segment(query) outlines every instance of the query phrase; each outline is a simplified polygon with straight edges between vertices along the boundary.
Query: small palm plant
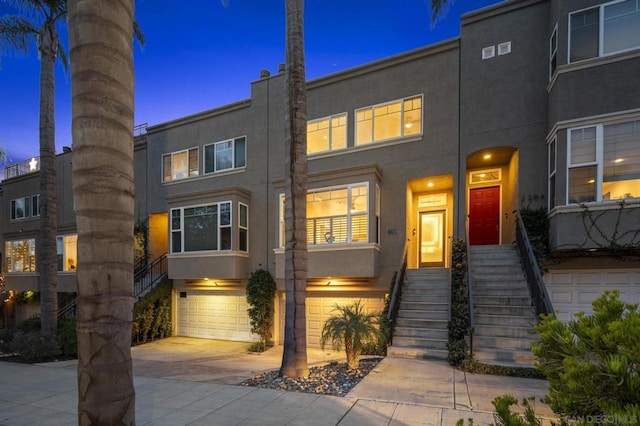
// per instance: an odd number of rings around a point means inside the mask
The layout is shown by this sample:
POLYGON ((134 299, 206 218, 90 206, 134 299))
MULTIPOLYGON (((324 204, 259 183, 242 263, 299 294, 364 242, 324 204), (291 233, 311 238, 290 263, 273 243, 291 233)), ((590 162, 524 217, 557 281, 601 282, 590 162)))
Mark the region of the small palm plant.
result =
POLYGON ((331 341, 333 348, 337 350, 341 349, 343 342, 345 347, 348 369, 358 369, 358 358, 361 353, 364 342, 375 338, 378 331, 376 327, 376 314, 365 314, 365 309, 360 300, 351 305, 343 306, 335 305, 335 309, 338 313, 327 320, 323 327, 321 339, 321 347, 324 349, 326 342, 331 341))

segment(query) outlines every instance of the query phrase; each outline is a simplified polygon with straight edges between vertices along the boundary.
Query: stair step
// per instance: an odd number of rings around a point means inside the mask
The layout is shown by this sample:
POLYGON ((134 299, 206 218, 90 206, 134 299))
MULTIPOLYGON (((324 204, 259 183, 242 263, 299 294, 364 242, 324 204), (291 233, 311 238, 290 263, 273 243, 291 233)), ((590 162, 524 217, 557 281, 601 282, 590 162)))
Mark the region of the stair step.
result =
POLYGON ((408 286, 407 285, 402 287, 402 294, 423 294, 436 295, 440 296, 448 294, 449 290, 448 286, 446 287, 436 287, 424 286, 424 287, 412 285, 408 286))
POLYGON ((448 330, 438 329, 431 329, 412 327, 403 327, 399 326, 394 329, 394 336, 393 338, 395 342, 397 338, 421 338, 425 339, 446 340, 448 339, 448 330))
POLYGON ((393 344, 399 346, 404 347, 417 348, 428 349, 447 350, 447 339, 434 339, 426 338, 410 337, 406 337, 394 336, 393 340, 393 344))
POLYGON ((515 326, 506 327, 498 325, 488 325, 476 324, 474 335, 501 337, 524 338, 534 338, 537 334, 533 328, 534 327, 527 326, 523 327, 515 326))
POLYGON ((507 349, 512 350, 530 351, 532 343, 537 340, 533 338, 514 338, 490 336, 482 336, 476 333, 475 332, 473 339, 474 349, 481 350, 507 349))
POLYGON ((411 318, 407 318, 397 317, 396 320, 396 327, 413 327, 427 329, 444 330, 448 330, 448 321, 440 320, 416 319, 411 318))
POLYGON ((493 350, 489 351, 483 350, 474 350, 473 357, 478 361, 486 364, 511 366, 518 367, 535 367, 536 358, 531 351, 503 350, 493 350))
POLYGON ((525 317, 502 315, 497 315, 475 314, 475 323, 478 325, 496 325, 509 327, 513 326, 518 327, 533 327, 536 323, 535 317, 525 317))
POLYGON ((409 347, 402 347, 397 345, 393 345, 387 348, 387 356, 392 357, 400 358, 423 359, 447 359, 448 354, 447 350, 430 349, 426 349, 409 347))
POLYGON ((403 293, 401 297, 401 302, 420 303, 448 303, 449 299, 449 295, 432 295, 421 293, 403 293))
POLYGON ((527 306, 499 305, 494 304, 490 305, 481 305, 476 302, 474 306, 474 312, 478 315, 488 314, 489 315, 506 315, 511 316, 530 317, 532 314, 535 315, 534 311, 531 305, 527 306))
POLYGON ((446 318, 448 309, 448 303, 417 302, 409 300, 407 301, 401 301, 399 308, 401 310, 417 310, 427 312, 438 312, 441 316, 443 311, 446 318))
POLYGON ((474 303, 476 306, 481 305, 489 305, 493 304, 503 306, 531 306, 531 299, 529 295, 527 290, 527 296, 511 295, 505 295, 504 293, 492 295, 488 295, 483 290, 482 295, 476 295, 474 292, 474 303))

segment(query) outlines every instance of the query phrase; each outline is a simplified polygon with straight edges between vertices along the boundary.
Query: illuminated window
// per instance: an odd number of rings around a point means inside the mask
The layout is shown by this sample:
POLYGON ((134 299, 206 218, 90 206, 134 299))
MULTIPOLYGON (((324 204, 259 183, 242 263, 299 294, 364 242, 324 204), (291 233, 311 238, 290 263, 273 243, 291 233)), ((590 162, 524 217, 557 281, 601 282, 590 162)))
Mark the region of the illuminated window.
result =
POLYGON ((175 152, 163 155, 163 182, 167 182, 175 180, 185 179, 199 175, 199 171, 198 148, 190 148, 192 149, 175 152))
POLYGON ((36 217, 40 215, 40 195, 32 195, 34 196, 27 197, 11 200, 10 205, 10 220, 18 220, 27 219, 32 217, 36 217))
POLYGON ((9 273, 15 273, 36 272, 35 243, 35 239, 27 239, 23 240, 9 241, 5 242, 6 264, 6 271, 9 273))
POLYGON ((242 203, 239 203, 239 251, 248 251, 248 234, 249 230, 248 219, 248 206, 242 203))
POLYGON ((639 48, 640 44, 640 3, 636 0, 624 0, 611 2, 592 8, 576 12, 569 15, 569 63, 613 54, 639 48))
POLYGON ((608 125, 596 125, 583 128, 569 129, 569 138, 568 151, 569 155, 568 174, 568 203, 575 203, 597 201, 616 200, 640 197, 640 120, 608 125))
POLYGON ((231 231, 232 225, 231 202, 222 202, 206 205, 171 209, 171 253, 178 253, 185 252, 231 250, 231 231))
POLYGON ((346 148, 346 128, 347 114, 343 113, 315 120, 309 121, 307 125, 307 153, 312 154, 342 149, 346 148))
POLYGON ((77 235, 57 236, 57 255, 58 271, 70 272, 75 271, 77 264, 77 235))
POLYGON ((356 145, 358 146, 416 135, 422 134, 422 96, 414 97, 364 108, 356 110, 355 114, 356 118, 356 145))
POLYGON ((204 146, 204 173, 207 174, 237 168, 245 167, 246 163, 246 137, 239 137, 234 139, 218 142, 204 146))
MULTIPOLYGON (((369 200, 367 182, 350 185, 309 191, 307 195, 307 243, 311 245, 344 244, 368 242, 369 200)), ((281 246, 284 246, 285 237, 284 204, 285 200, 284 195, 280 195, 280 224, 281 246)))

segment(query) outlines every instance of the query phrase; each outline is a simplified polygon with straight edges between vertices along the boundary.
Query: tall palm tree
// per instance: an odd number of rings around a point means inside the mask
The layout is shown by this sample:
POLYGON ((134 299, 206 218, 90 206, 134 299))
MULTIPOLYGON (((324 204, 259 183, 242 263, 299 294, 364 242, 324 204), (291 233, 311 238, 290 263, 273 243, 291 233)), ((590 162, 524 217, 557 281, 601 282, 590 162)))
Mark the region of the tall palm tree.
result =
POLYGON ((449 4, 455 0, 431 0, 431 24, 434 25, 439 18, 446 14, 449 4))
POLYGON ((130 346, 133 303, 133 260, 134 210, 133 143, 134 85, 132 36, 134 29, 134 0, 68 0, 68 6, 72 96, 72 134, 74 143, 73 192, 77 211, 78 251, 77 277, 78 281, 78 419, 79 425, 100 424, 135 424, 135 397, 130 346))
POLYGON ((303 0, 285 0, 286 20, 286 56, 285 79, 286 83, 285 128, 285 139, 288 150, 285 160, 286 169, 285 190, 285 282, 286 299, 284 347, 280 375, 291 377, 305 377, 309 375, 306 347, 306 313, 307 245, 306 221, 307 167, 307 135, 306 84, 303 33, 303 0))
POLYGON ((0 16, 0 49, 6 50, 10 47, 20 51, 28 50, 31 38, 35 39, 41 63, 40 74, 39 137, 40 163, 40 233, 36 241, 37 265, 41 295, 41 325, 43 335, 54 336, 57 331, 57 252, 56 248, 57 226, 57 209, 55 149, 54 96, 54 68, 57 57, 61 59, 66 68, 67 62, 65 52, 60 43, 56 26, 66 20, 66 0, 16 0, 12 2, 24 16, 0 16), (29 17, 42 24, 36 24, 25 16, 29 17))

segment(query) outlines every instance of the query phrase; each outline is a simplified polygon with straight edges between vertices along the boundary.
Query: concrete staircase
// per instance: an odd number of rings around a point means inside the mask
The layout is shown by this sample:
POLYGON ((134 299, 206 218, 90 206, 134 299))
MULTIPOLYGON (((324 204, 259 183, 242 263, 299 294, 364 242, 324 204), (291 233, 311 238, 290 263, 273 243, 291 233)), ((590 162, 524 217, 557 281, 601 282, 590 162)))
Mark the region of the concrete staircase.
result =
POLYGON ((429 358, 446 359, 447 355, 448 325, 448 312, 449 270, 445 268, 432 268, 428 269, 407 269, 405 277, 405 281, 402 291, 401 300, 394 328, 392 345, 388 349, 388 356, 408 358, 429 358))
POLYGON ((488 245, 484 246, 471 246, 469 264, 473 285, 475 328, 473 343, 474 358, 482 363, 520 367, 534 367, 535 359, 530 349, 531 344, 537 337, 533 327, 537 322, 535 311, 532 305, 528 287, 516 246, 512 245, 488 245))

